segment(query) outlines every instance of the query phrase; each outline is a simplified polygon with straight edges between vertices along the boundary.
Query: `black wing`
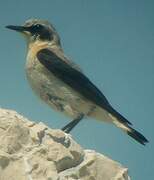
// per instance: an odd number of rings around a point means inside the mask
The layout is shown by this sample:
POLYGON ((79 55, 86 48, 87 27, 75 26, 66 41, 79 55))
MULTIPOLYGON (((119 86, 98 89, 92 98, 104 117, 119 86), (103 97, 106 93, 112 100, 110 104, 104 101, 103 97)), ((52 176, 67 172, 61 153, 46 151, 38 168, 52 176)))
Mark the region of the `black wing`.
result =
POLYGON ((120 114, 112 108, 108 101, 101 91, 87 78, 84 74, 72 67, 68 64, 59 58, 55 53, 48 49, 42 49, 37 53, 37 57, 40 63, 43 65, 58 78, 60 79, 73 89, 79 92, 82 96, 99 106, 106 110, 118 118, 122 123, 131 124, 131 123, 120 114))

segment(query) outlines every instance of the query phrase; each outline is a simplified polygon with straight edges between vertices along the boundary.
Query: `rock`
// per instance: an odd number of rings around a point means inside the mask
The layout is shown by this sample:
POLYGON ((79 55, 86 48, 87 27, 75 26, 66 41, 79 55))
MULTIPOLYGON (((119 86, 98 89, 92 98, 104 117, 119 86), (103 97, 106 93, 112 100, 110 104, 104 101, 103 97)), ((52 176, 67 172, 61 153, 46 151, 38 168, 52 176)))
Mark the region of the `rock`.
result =
POLYGON ((122 167, 120 164, 114 161, 103 155, 91 150, 85 150, 78 144, 72 139, 71 135, 66 134, 60 130, 51 129, 41 122, 39 123, 32 122, 20 115, 14 111, 10 110, 0 109, 0 176, 0 180, 130 180, 127 173, 127 168, 122 167))

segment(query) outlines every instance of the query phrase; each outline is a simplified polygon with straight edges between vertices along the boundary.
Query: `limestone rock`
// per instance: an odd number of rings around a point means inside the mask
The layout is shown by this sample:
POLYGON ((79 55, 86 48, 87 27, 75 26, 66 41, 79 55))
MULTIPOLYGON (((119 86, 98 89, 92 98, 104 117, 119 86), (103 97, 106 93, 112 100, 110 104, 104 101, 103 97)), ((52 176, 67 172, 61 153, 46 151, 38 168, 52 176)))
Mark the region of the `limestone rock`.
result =
POLYGON ((127 168, 122 167, 120 164, 114 161, 103 155, 91 150, 85 150, 78 144, 72 139, 71 135, 66 134, 60 130, 51 129, 41 122, 39 123, 32 122, 15 112, 15 111, 0 109, 0 176, 0 180, 130 180, 127 173, 127 168))

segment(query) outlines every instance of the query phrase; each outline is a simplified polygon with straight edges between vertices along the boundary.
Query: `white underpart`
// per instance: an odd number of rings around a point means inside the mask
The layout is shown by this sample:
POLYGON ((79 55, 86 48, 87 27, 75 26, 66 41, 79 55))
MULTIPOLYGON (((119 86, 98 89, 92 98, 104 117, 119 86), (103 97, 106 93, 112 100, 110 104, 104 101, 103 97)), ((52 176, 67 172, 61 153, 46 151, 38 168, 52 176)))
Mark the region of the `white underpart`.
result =
POLYGON ((119 122, 116 117, 115 117, 111 114, 109 113, 108 115, 113 119, 113 123, 119 128, 120 128, 124 131, 127 132, 132 130, 127 126, 119 122))
POLYGON ((66 112, 69 112, 73 117, 74 113, 72 109, 71 106, 67 105, 65 105, 64 108, 66 112))

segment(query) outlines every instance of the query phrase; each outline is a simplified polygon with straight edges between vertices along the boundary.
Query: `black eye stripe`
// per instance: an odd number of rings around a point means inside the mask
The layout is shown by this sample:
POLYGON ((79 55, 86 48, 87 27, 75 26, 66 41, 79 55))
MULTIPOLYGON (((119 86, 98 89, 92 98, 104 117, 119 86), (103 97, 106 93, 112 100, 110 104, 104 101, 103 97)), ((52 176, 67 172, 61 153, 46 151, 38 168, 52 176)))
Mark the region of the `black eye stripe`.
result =
POLYGON ((41 25, 39 24, 35 24, 37 25, 33 25, 29 28, 31 28, 31 32, 34 33, 39 33, 44 30, 46 29, 41 25))
POLYGON ((36 25, 32 25, 30 28, 30 33, 31 31, 32 35, 39 35, 39 38, 43 40, 52 40, 53 38, 52 31, 49 30, 48 27, 44 27, 43 25, 39 24, 34 24, 36 25))

